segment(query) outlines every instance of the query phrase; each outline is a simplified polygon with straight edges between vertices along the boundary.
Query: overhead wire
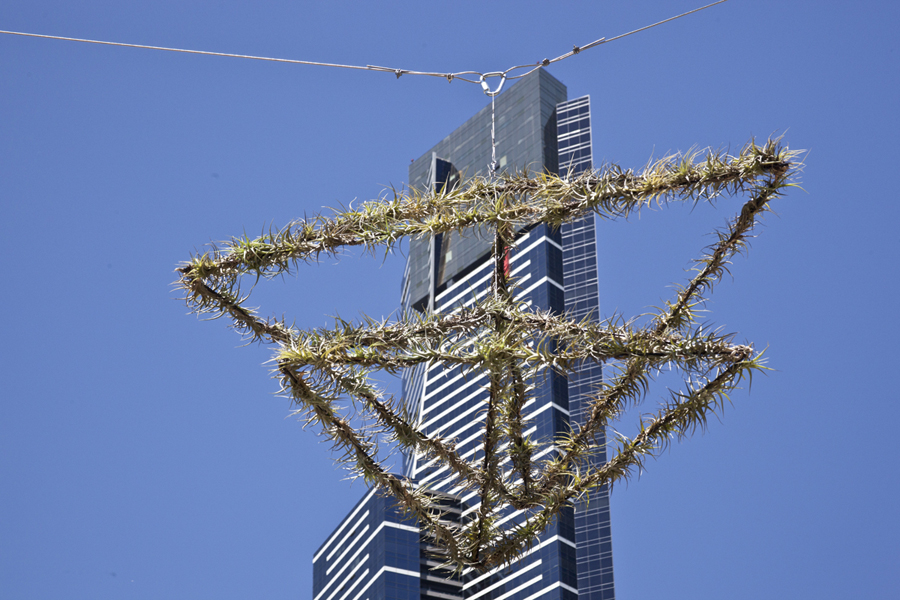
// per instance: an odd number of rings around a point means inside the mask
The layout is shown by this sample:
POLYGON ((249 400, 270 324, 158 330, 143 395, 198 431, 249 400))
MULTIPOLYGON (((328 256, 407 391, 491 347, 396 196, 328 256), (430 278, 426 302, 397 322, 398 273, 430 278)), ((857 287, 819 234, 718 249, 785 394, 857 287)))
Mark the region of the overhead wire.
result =
POLYGON ((284 63, 393 73, 398 78, 404 75, 414 75, 446 78, 450 82, 456 79, 470 83, 481 84, 486 94, 492 97, 497 94, 505 81, 524 77, 537 69, 564 60, 591 48, 635 34, 723 3, 728 0, 720 0, 611 38, 602 38, 581 46, 573 46, 572 50, 553 59, 544 59, 535 63, 514 66, 502 71, 487 72, 471 71, 461 71, 452 73, 420 71, 374 65, 356 65, 250 55, 159 46, 79 38, 5 30, 0 30, 1 34, 67 41, 191 54, 237 58, 284 63), (501 82, 495 90, 491 91, 487 85, 486 79, 501 76, 501 82), (526 73, 515 75, 509 74, 520 69, 529 69, 526 73))
POLYGON ((0 33, 14 35, 59 40, 105 45, 165 51, 183 53, 238 58, 285 63, 353 69, 364 70, 373 70, 373 67, 311 61, 307 61, 295 59, 278 58, 240 54, 198 50, 118 42, 59 36, 12 31, 0 30, 0 33))
POLYGON ((658 26, 703 10, 725 2, 728 0, 719 0, 714 2, 646 26, 627 32, 611 38, 601 38, 582 46, 574 46, 572 50, 553 59, 547 59, 535 64, 514 66, 501 73, 508 79, 518 79, 526 76, 538 68, 547 66, 553 63, 561 61, 593 47, 612 42, 623 38, 658 26), (518 75, 510 76, 509 72, 524 68, 531 68, 528 72, 518 75))

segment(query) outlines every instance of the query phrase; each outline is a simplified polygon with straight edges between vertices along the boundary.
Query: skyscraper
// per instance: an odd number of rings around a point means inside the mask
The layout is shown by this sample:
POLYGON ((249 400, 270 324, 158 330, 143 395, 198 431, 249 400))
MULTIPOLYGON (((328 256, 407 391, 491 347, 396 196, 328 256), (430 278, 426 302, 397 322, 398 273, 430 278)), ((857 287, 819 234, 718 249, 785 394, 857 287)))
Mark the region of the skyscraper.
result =
MULTIPOLYGON (((579 599, 609 600, 614 598, 614 585, 608 488, 591 495, 590 502, 581 501, 575 504, 575 524, 579 599)), ((596 237, 593 213, 580 220, 564 224, 561 228, 563 251, 563 269, 565 284, 565 309, 571 318, 597 320, 599 311, 596 237)), ((587 96, 557 105, 557 132, 560 172, 565 175, 576 175, 592 168, 590 102, 587 96)), ((570 424, 583 423, 586 419, 586 401, 602 379, 602 368, 595 363, 587 362, 568 378, 568 391, 570 424)), ((606 461, 605 432, 598 435, 598 449, 592 458, 600 465, 606 461)))
MULTIPOLYGON (((369 492, 314 556, 314 600, 361 600, 426 598, 500 600, 576 599, 605 600, 614 598, 607 490, 592 494, 589 504, 580 503, 563 513, 514 565, 481 573, 466 571, 461 576, 433 570, 439 563, 429 556, 428 539, 384 500, 369 492)), ((589 98, 566 101, 566 87, 542 69, 517 82, 495 100, 497 162, 501 170, 576 174, 591 167, 589 98)), ((595 318, 598 310, 597 277, 593 216, 554 230, 542 223, 520 230, 509 259, 509 275, 516 283, 515 297, 537 309, 595 318)), ((401 295, 403 310, 447 312, 472 304, 488 293, 492 273, 491 240, 472 233, 452 233, 411 241, 401 295)), ((434 364, 408 370, 403 377, 403 400, 423 431, 453 440, 464 458, 479 458, 486 392, 486 375, 460 372, 460 368, 434 364)), ((424 190, 455 186, 466 177, 486 174, 491 160, 491 110, 489 105, 410 165, 409 186, 424 190)), ((553 372, 532 382, 532 397, 524 411, 531 427, 524 434, 546 442, 566 433, 582 416, 585 397, 600 380, 600 367, 589 364, 569 379, 553 372)), ((404 457, 404 475, 442 496, 451 516, 464 519, 478 507, 441 465, 414 455, 404 457)), ((500 520, 513 524, 525 516, 510 509, 500 520)), ((595 460, 605 461, 605 440, 600 438, 595 460)))

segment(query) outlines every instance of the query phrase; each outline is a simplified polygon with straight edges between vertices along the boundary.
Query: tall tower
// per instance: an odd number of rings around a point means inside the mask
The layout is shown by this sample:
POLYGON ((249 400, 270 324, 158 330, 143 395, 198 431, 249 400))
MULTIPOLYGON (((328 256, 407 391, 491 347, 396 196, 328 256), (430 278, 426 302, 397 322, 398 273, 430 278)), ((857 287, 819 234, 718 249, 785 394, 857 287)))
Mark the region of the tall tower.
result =
MULTIPOLYGON (((579 598, 591 600, 614 600, 614 586, 609 501, 609 489, 604 487, 591 495, 590 502, 582 501, 575 504, 575 523, 579 598)), ((582 219, 564 224, 561 228, 563 250, 563 269, 565 284, 565 309, 573 320, 591 319, 596 322, 599 314, 598 279, 594 218, 592 213, 582 219)), ((592 168, 592 152, 589 96, 557 104, 557 135, 560 175, 575 176, 592 168)), ((571 425, 584 423, 588 416, 586 412, 587 400, 602 380, 602 369, 597 363, 585 362, 568 378, 568 394, 571 425)), ((592 458, 598 465, 606 462, 605 431, 597 434, 597 449, 592 458)))
MULTIPOLYGON (((469 570, 457 576, 438 571, 427 550, 428 539, 420 535, 418 552, 378 551, 378 534, 398 536, 393 530, 406 531, 411 542, 417 529, 386 507, 375 507, 376 496, 368 494, 315 555, 314 600, 367 600, 427 598, 498 600, 606 600, 614 598, 611 557, 608 495, 605 489, 592 494, 589 504, 580 503, 564 512, 514 565, 480 573, 469 570), (408 558, 417 554, 418 564, 408 558), (390 586, 380 580, 394 579, 390 586)), ((541 69, 517 82, 495 100, 496 152, 500 170, 576 174, 591 167, 589 98, 566 102, 566 86, 541 69)), ((539 309, 597 319, 598 305, 596 257, 593 216, 554 230, 542 223, 520 230, 509 259, 509 274, 515 284, 515 298, 539 309)), ((405 311, 450 312, 473 303, 489 292, 492 271, 491 240, 474 232, 456 232, 411 241, 400 297, 405 311)), ((461 372, 458 367, 424 364, 403 374, 403 397, 408 409, 424 432, 455 440, 457 449, 467 460, 480 458, 487 375, 461 372)), ((467 177, 486 174, 491 160, 491 109, 489 105, 410 165, 409 185, 422 191, 456 186, 467 177)), ((600 380, 600 367, 587 364, 577 375, 566 378, 554 373, 533 381, 532 400, 524 407, 529 426, 524 435, 547 442, 567 433, 582 416, 586 396, 600 380)), ((404 475, 446 498, 447 504, 462 520, 478 508, 476 495, 467 495, 444 467, 415 455, 404 457, 404 475)), ((508 524, 524 519, 525 515, 511 509, 500 518, 508 524)), ((605 461, 605 439, 599 439, 595 459, 605 461)))

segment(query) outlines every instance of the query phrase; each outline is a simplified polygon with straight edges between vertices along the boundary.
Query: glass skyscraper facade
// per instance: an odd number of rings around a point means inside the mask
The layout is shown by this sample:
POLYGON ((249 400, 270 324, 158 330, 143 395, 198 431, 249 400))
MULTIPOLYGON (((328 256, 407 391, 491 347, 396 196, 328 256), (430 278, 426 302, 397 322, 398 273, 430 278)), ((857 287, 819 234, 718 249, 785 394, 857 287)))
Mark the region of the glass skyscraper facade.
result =
MULTIPOLYGON (((589 502, 581 501, 575 504, 575 525, 579 598, 594 600, 614 599, 614 588, 608 487, 604 487, 592 494, 589 502)), ((561 226, 566 313, 575 321, 586 319, 597 321, 599 310, 596 236, 593 213, 584 218, 561 226)), ((560 174, 572 177, 592 168, 590 113, 589 96, 561 103, 557 106, 557 132, 560 174)), ((597 363, 585 362, 568 379, 569 410, 571 423, 583 423, 586 419, 587 400, 602 380, 602 369, 597 363)), ((597 449, 591 459, 599 464, 606 463, 605 431, 597 434, 597 449)))
MULTIPOLYGON (((614 599, 608 495, 604 488, 564 512, 514 565, 481 573, 469 570, 457 575, 438 570, 426 535, 401 517, 386 499, 369 492, 314 556, 314 600, 408 600, 424 598, 499 600, 614 599)), ((573 176, 591 167, 590 113, 588 97, 567 102, 565 86, 542 69, 518 81, 495 100, 497 160, 501 171, 557 172, 573 176)), ((597 267, 593 216, 553 229, 542 223, 520 230, 508 258, 508 272, 515 285, 515 298, 537 309, 569 313, 577 319, 598 317, 597 267)), ((411 241, 401 294, 404 311, 450 312, 471 304, 489 292, 493 264, 490 233, 474 231, 439 235, 411 241)), ((461 372, 458 368, 434 363, 405 371, 403 379, 403 400, 425 433, 455 440, 457 449, 466 460, 480 458, 487 375, 461 372)), ((489 105, 410 165, 409 185, 423 191, 455 186, 467 177, 487 174, 491 153, 491 109, 489 105)), ((531 382, 533 394, 524 411, 529 427, 524 434, 544 443, 568 432, 582 417, 586 399, 600 381, 600 366, 586 364, 578 373, 567 378, 552 372, 531 382)), ((413 455, 404 457, 404 475, 442 496, 452 518, 464 519, 479 507, 476 493, 469 494, 437 462, 413 455)), ((510 509, 500 517, 508 525, 523 520, 527 515, 510 509)), ((605 461, 605 439, 599 439, 594 460, 605 461)), ((548 458, 552 446, 533 459, 548 458)))
MULTIPOLYGON (((450 571, 441 567, 441 561, 434 557, 440 550, 431 545, 429 538, 417 526, 415 520, 403 515, 392 499, 372 489, 367 493, 314 554, 313 563, 313 600, 418 600, 425 598, 459 600, 463 598, 461 578, 450 571)), ((443 509, 451 519, 460 514, 459 502, 451 498, 444 498, 441 502, 443 509)))

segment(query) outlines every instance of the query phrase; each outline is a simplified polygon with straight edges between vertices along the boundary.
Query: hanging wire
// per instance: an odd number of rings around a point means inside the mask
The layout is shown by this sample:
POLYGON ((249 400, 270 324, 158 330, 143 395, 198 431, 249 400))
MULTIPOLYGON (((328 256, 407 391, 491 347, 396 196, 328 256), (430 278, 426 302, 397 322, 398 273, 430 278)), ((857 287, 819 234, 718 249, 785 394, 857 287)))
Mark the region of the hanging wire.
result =
POLYGON ((1 30, 0 34, 16 35, 20 36, 135 48, 204 55, 238 58, 274 62, 393 73, 398 78, 404 75, 417 75, 446 78, 450 83, 455 79, 481 85, 487 95, 492 97, 497 94, 505 81, 524 77, 539 68, 564 60, 591 48, 635 34, 723 3, 728 0, 718 1, 611 38, 601 38, 582 46, 574 46, 572 50, 553 59, 544 59, 536 63, 514 66, 502 71, 482 73, 477 71, 462 71, 450 73, 419 71, 373 65, 354 65, 248 55, 127 43, 1 30), (501 77, 501 82, 496 90, 491 91, 485 80, 492 77, 501 77), (515 75, 509 74, 520 69, 529 69, 526 73, 515 75))
POLYGON ((493 94, 491 97, 491 161, 489 165, 489 171, 491 179, 493 179, 498 169, 499 165, 496 159, 496 148, 495 125, 495 100, 493 94))
POLYGON ((499 167, 496 157, 495 115, 495 98, 501 91, 506 79, 506 75, 501 73, 489 73, 481 75, 481 86, 485 94, 491 98, 491 160, 489 167, 490 177, 493 179, 499 167), (501 78, 500 82, 494 90, 491 90, 486 78, 499 75, 501 78))

